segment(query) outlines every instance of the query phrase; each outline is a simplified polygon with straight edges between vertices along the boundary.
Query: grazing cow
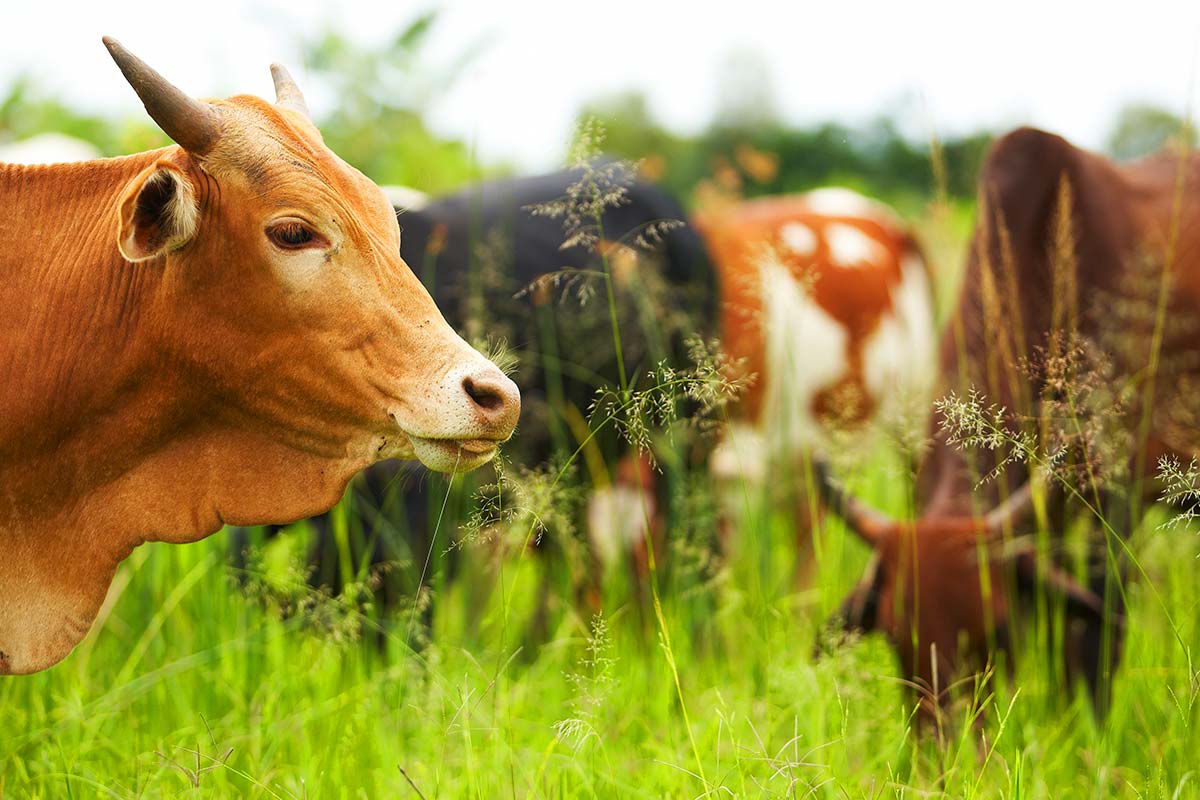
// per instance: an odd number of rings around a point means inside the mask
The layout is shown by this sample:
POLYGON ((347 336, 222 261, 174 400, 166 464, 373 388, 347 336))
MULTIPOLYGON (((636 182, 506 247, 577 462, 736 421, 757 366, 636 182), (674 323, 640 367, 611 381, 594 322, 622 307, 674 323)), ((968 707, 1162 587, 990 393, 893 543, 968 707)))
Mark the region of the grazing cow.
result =
POLYGON ((383 457, 415 457, 436 471, 467 470, 487 462, 513 431, 519 412, 519 390, 499 370, 455 334, 399 254, 399 228, 383 192, 325 148, 293 80, 275 65, 276 104, 248 96, 204 103, 187 96, 110 38, 106 46, 152 118, 178 145, 122 158, 57 166, 0 165, 0 397, 0 673, 29 673, 60 661, 88 631, 119 563, 144 541, 192 542, 225 524, 278 523, 322 512, 335 503, 353 474, 383 457))
MULTIPOLYGON (((600 491, 590 510, 579 510, 579 521, 591 520, 583 549, 593 551, 579 561, 601 564, 630 554, 634 570, 644 570, 644 557, 624 547, 642 529, 623 524, 631 514, 640 519, 643 489, 651 507, 665 508, 666 499, 653 496, 659 485, 609 426, 590 439, 586 416, 599 388, 619 385, 619 370, 603 282, 596 277, 606 256, 613 279, 625 369, 630 377, 640 376, 662 359, 682 364, 685 335, 711 332, 716 291, 704 248, 694 230, 680 224, 685 212, 675 199, 648 182, 613 171, 602 161, 587 172, 577 169, 539 176, 492 180, 448 196, 426 201, 410 192, 393 192, 407 207, 399 211, 401 255, 416 271, 453 327, 471 339, 503 339, 517 358, 516 378, 525 408, 525 425, 504 454, 517 466, 537 466, 581 448, 582 478, 600 491), (579 243, 557 218, 536 211, 572 196, 586 204, 594 191, 621 196, 602 210, 594 241, 579 243)), ((427 582, 449 543, 444 532, 458 522, 453 506, 443 515, 446 486, 434 487, 420 475, 380 462, 354 482, 349 568, 338 562, 346 551, 334 545, 331 515, 311 519, 316 541, 310 556, 313 582, 338 591, 345 576, 385 562, 409 561, 427 582), (432 527, 445 516, 440 535, 432 527)), ((570 582, 594 601, 596 574, 586 563, 576 563, 570 582)), ((391 568, 381 593, 383 605, 398 597, 397 586, 414 587, 403 570, 391 568)))
MULTIPOLYGON (((1055 473, 1045 506, 1051 527, 1061 533, 1082 510, 1060 486, 1065 479, 1121 535, 1128 535, 1140 518, 1145 476, 1162 454, 1189 457, 1198 451, 1196 386, 1200 376, 1200 224, 1200 158, 1166 153, 1120 166, 1042 131, 1020 129, 1000 139, 990 151, 980 178, 980 211, 959 303, 941 344, 940 367, 943 389, 956 389, 960 397, 973 390, 1009 410, 1002 423, 1009 437, 1027 436, 1054 455, 1055 473)), ((968 668, 978 668, 1010 639, 1014 596, 1041 588, 1061 597, 1068 619, 1065 662, 1085 677, 1099 714, 1107 707, 1110 679, 1120 657, 1123 566, 1110 564, 1102 542, 1089 561, 1086 588, 1018 537, 1032 508, 1028 466, 1006 458, 1005 449, 968 452, 954 447, 951 431, 938 431, 918 478, 918 518, 911 522, 890 520, 822 480, 828 503, 876 552, 863 579, 841 608, 847 628, 884 631, 899 653, 902 669, 923 692, 921 707, 928 718, 948 699, 941 690, 968 668), (995 476, 976 492, 981 476, 995 476)))
MULTIPOLYGON (((736 366, 733 377, 754 376, 732 413, 732 423, 711 461, 714 477, 723 484, 735 480, 763 484, 770 469, 798 475, 804 456, 830 448, 832 434, 841 430, 861 439, 869 422, 888 428, 923 426, 936 360, 933 296, 927 265, 911 233, 891 209, 843 188, 825 188, 801 195, 759 198, 700 215, 696 221, 707 243, 720 282, 722 339, 726 353, 736 366)), ((785 499, 796 504, 797 577, 806 574, 811 563, 808 515, 803 494, 785 499)))

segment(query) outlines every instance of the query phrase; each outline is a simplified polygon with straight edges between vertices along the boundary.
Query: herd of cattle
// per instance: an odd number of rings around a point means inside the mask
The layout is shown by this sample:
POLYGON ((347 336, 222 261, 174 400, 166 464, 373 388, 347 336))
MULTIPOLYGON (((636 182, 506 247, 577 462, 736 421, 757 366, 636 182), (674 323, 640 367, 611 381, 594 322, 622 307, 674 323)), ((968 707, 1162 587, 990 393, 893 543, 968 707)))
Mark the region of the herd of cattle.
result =
MULTIPOLYGON (((660 363, 686 364, 689 337, 720 335, 728 378, 743 386, 705 460, 715 488, 731 480, 770 485, 801 507, 810 500, 809 474, 823 506, 875 550, 866 574, 841 607, 840 627, 887 634, 926 714, 937 713, 951 679, 1009 650, 1021 603, 1045 597, 1063 610, 1065 662, 1084 677, 1101 712, 1120 656, 1125 611, 1121 547, 1098 538, 1082 578, 1060 557, 1031 546, 1035 515, 1059 537, 1078 519, 1126 538, 1144 513, 1158 456, 1190 457, 1200 448, 1184 388, 1200 377, 1200 342, 1187 322, 1200 308, 1198 160, 1170 153, 1119 166, 1042 131, 1019 129, 996 142, 980 174, 978 218, 959 298, 938 341, 931 273, 909 228, 887 207, 840 188, 733 203, 688 217, 679 202, 648 182, 630 179, 566 247, 560 214, 544 213, 574 191, 587 171, 490 182, 452 196, 395 210, 380 189, 325 147, 288 72, 275 66, 276 103, 249 96, 202 102, 189 98, 114 41, 104 42, 150 115, 178 146, 116 159, 45 166, 0 165, 0 393, 0 675, 38 672, 62 660, 89 630, 119 563, 145 541, 191 542, 229 525, 279 527, 310 516, 319 540, 332 534, 329 511, 352 481, 368 549, 357 560, 392 560, 397 544, 424 557, 433 546, 426 481, 396 479, 419 468, 463 473, 489 462, 502 442, 516 464, 543 464, 559 453, 594 448, 584 529, 596 565, 626 558, 638 565, 672 526, 653 469, 619 437, 592 437, 585 415, 599 388, 660 363), (1082 423, 1115 427, 1119 452, 1100 465, 1094 439, 1061 435, 1047 465, 989 448, 969 448, 931 412, 934 397, 975 392, 1010 411, 994 421, 1013 442, 1052 438, 1059 411, 1076 400, 1082 352, 1091 354, 1107 385, 1136 387, 1082 423), (846 492, 823 460, 839 432, 913 425, 915 419, 932 441, 916 463, 915 519, 891 519, 846 492), (475 344, 503 337, 523 358, 513 381, 458 334, 475 344), (613 301, 561 303, 580 275, 608 273, 613 301), (612 311, 620 324, 621 352, 613 346, 612 311)), ((317 562, 315 576, 334 587, 344 569, 317 562)), ((313 553, 323 562, 338 551, 319 542, 313 553)))

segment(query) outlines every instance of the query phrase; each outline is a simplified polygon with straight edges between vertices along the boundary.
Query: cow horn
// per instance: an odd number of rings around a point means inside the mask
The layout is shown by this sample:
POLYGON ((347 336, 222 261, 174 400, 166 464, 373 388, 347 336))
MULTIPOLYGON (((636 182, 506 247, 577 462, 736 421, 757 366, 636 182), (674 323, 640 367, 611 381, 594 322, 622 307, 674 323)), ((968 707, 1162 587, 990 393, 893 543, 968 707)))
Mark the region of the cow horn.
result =
POLYGON ((818 460, 813 462, 818 492, 824 504, 835 514, 842 519, 853 532, 874 548, 879 546, 884 538, 895 526, 895 522, 886 515, 872 508, 855 497, 834 481, 826 465, 818 460))
POLYGON ((990 536, 998 536, 1010 530, 1030 515, 1034 508, 1033 500, 1034 496, 1032 476, 1026 483, 1008 496, 1009 497, 986 515, 985 520, 986 529, 990 536))
POLYGON ((270 68, 276 92, 276 105, 300 113, 306 118, 310 118, 308 107, 301 91, 287 69, 282 64, 274 63, 270 68))
POLYGON ((113 59, 143 103, 149 115, 168 136, 190 153, 203 155, 210 151, 220 137, 221 125, 219 112, 213 106, 195 99, 185 94, 111 37, 105 36, 102 40, 113 59))

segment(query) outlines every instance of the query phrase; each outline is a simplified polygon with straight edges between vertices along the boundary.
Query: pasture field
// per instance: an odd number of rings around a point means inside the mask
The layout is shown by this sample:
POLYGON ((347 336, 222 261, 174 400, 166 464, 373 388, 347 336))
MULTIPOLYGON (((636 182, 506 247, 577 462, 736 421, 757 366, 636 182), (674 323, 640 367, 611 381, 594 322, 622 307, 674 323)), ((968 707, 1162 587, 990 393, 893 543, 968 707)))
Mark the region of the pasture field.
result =
MULTIPOLYGON (((653 597, 637 597, 619 570, 606 580, 603 615, 588 620, 570 601, 572 590, 558 572, 543 580, 544 561, 523 548, 522 531, 502 538, 507 554, 483 539, 464 542, 456 580, 435 583, 436 613, 431 633, 421 626, 424 597, 412 597, 386 620, 362 593, 338 600, 313 594, 304 586, 299 532, 258 549, 244 574, 229 565, 229 532, 190 546, 144 545, 121 567, 106 609, 89 638, 64 662, 43 674, 0 680, 0 798, 170 797, 331 798, 693 798, 697 797, 864 798, 1200 798, 1200 669, 1192 656, 1200 645, 1200 540, 1190 528, 1161 528, 1166 512, 1153 513, 1130 542, 1145 574, 1129 586, 1128 644, 1108 719, 1097 722, 1085 697, 1063 693, 1053 620, 1034 615, 1017 646, 1015 679, 962 687, 953 717, 942 731, 913 737, 913 703, 900 684, 892 650, 877 635, 843 644, 823 640, 822 623, 861 574, 868 552, 831 517, 819 526, 808 582, 796 583, 792 522, 750 487, 738 495, 740 534, 726 559, 715 558, 713 498, 702 472, 678 480, 679 509, 653 597), (549 596, 546 637, 529 635, 539 596, 549 596), (985 722, 977 729, 969 721, 981 707, 985 722)), ((886 511, 902 514, 912 490, 902 460, 883 442, 841 474, 850 488, 886 511)), ((964 224, 957 216, 926 232, 941 265, 958 263, 964 224)), ((442 571, 449 534, 443 527, 432 569, 442 571)), ((953 295, 953 276, 942 273, 942 308, 953 295)), ((803 475, 775 475, 776 483, 801 482, 803 475)))
MULTIPOLYGON (((66 662, 44 674, 0 682, 3 734, 0 755, 0 795, 7 798, 160 797, 350 798, 367 797, 809 797, 1184 798, 1197 796, 1199 675, 1190 657, 1200 640, 1195 588, 1200 578, 1197 537, 1189 530, 1144 530, 1134 541, 1151 581, 1132 585, 1128 649, 1108 721, 1097 725, 1084 697, 1063 697, 1036 640, 1025 644, 1015 682, 982 699, 987 719, 981 736, 962 723, 970 712, 964 704, 944 747, 914 738, 890 649, 875 636, 814 661, 812 651, 819 620, 856 579, 867 554, 834 523, 822 530, 816 583, 809 591, 792 591, 788 525, 762 523, 721 575, 707 587, 676 575, 661 585, 663 630, 628 603, 613 608, 597 626, 566 614, 541 650, 522 649, 522 627, 537 588, 534 558, 509 563, 477 619, 465 620, 475 579, 458 581, 442 599, 435 638, 415 654, 404 647, 405 624, 393 626, 382 648, 374 635, 350 638, 336 608, 321 626, 299 615, 286 618, 244 598, 229 573, 224 535, 186 547, 146 546, 122 568, 116 602, 96 632, 66 662)), ((879 476, 860 483, 865 495, 895 509, 894 480, 879 476)))

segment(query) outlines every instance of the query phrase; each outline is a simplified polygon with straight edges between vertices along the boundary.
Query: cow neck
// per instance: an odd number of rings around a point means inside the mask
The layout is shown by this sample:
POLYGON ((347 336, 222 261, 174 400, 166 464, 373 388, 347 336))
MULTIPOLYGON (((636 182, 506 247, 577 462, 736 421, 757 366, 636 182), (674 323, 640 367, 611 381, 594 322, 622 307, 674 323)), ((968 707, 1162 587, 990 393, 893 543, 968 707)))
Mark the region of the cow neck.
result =
POLYGON ((155 293, 164 270, 160 260, 134 264, 125 261, 117 247, 117 206, 133 179, 167 152, 161 150, 121 158, 51 166, 0 165, 0 207, 6 209, 0 227, 0 365, 4 413, 0 418, 0 477, 7 486, 6 498, 0 499, 0 518, 20 511, 22 515, 67 506, 67 498, 83 496, 121 473, 160 433, 172 411, 170 363, 148 359, 154 326, 155 293))

